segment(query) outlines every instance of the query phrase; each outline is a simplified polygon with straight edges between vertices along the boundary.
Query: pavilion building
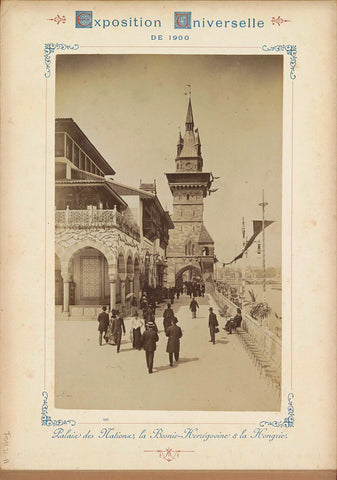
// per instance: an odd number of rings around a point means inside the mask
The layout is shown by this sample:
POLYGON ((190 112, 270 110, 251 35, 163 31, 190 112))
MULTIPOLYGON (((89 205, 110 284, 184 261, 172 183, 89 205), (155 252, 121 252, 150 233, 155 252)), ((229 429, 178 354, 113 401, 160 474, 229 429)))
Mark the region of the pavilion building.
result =
POLYGON ((149 189, 149 185, 141 185, 139 189, 122 185, 114 180, 115 171, 71 118, 56 119, 55 148, 55 300, 57 318, 96 318, 103 304, 128 312, 129 300, 133 294, 138 298, 143 289, 151 288, 162 289, 165 284, 167 267, 165 253, 168 242, 168 230, 174 227, 168 212, 164 211, 155 191, 155 185, 149 189))

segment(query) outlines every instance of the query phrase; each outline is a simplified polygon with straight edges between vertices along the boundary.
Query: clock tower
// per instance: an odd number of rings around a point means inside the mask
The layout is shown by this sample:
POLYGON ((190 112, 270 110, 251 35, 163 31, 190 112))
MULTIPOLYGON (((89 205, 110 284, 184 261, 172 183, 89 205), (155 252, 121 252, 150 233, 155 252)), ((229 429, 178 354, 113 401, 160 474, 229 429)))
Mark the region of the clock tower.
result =
POLYGON ((204 207, 202 202, 209 192, 213 179, 211 172, 203 172, 203 160, 201 152, 201 143, 198 129, 194 129, 194 124, 191 99, 189 97, 185 126, 184 137, 179 132, 177 147, 177 155, 175 160, 176 173, 166 173, 170 189, 173 196, 173 212, 172 219, 175 228, 170 231, 169 242, 167 249, 168 274, 167 283, 172 286, 181 284, 183 280, 191 280, 196 277, 205 281, 206 291, 209 291, 213 283, 214 257, 214 242, 204 225, 203 216, 204 207))

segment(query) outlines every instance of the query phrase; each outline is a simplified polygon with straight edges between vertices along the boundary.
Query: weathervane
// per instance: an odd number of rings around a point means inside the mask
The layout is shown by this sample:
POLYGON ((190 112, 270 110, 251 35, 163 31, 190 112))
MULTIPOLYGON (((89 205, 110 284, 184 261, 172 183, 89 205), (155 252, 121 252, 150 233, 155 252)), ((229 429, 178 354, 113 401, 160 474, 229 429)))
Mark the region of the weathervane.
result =
POLYGON ((190 99, 191 97, 191 85, 189 84, 185 84, 185 91, 184 95, 188 95, 190 99))

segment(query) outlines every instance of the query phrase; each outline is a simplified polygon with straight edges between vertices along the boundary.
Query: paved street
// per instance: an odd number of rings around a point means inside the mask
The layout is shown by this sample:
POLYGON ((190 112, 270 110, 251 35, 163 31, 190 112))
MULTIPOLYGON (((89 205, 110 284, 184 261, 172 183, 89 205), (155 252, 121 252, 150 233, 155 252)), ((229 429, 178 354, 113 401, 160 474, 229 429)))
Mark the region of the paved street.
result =
POLYGON ((279 409, 279 396, 266 382, 243 348, 237 335, 228 335, 222 328, 225 322, 218 314, 220 333, 216 335, 216 344, 209 343, 208 309, 211 304, 219 312, 209 296, 197 300, 200 306, 197 318, 192 320, 187 295, 174 302, 173 308, 183 332, 179 362, 170 368, 166 348, 167 339, 163 331, 162 315, 164 304, 156 311, 156 320, 159 330, 159 339, 154 361, 154 371, 151 376, 147 371, 144 351, 133 350, 129 337, 131 321, 125 320, 127 333, 123 338, 120 354, 116 354, 116 347, 111 345, 98 346, 97 322, 83 321, 56 321, 56 407, 61 408, 87 409, 170 410, 270 411, 279 409))

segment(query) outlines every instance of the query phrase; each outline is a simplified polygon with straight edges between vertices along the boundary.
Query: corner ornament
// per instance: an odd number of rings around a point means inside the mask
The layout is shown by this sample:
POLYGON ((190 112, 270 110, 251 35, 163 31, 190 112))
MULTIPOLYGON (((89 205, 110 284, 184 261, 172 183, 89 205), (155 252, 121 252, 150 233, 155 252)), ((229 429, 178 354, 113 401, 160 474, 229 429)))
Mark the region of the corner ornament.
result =
POLYGON ((52 420, 50 416, 48 416, 48 393, 45 391, 42 392, 43 402, 41 412, 41 425, 44 426, 59 426, 68 424, 72 426, 76 426, 76 421, 74 420, 52 420))
POLYGON ((292 402, 293 397, 294 399, 294 394, 289 392, 288 397, 288 417, 287 417, 282 421, 261 421, 259 424, 260 427, 270 426, 283 428, 284 427, 288 428, 289 427, 294 427, 295 418, 294 411, 294 406, 292 402))
POLYGON ((46 69, 45 77, 48 78, 51 76, 51 57, 50 59, 51 54, 55 52, 55 50, 59 49, 62 50, 76 50, 80 49, 78 44, 74 44, 73 46, 62 43, 46 43, 44 47, 44 58, 46 69))
POLYGON ((272 46, 263 45, 262 50, 267 52, 270 51, 280 52, 285 51, 291 57, 290 64, 290 77, 292 80, 296 79, 295 70, 297 58, 297 46, 295 45, 280 45, 272 46))

